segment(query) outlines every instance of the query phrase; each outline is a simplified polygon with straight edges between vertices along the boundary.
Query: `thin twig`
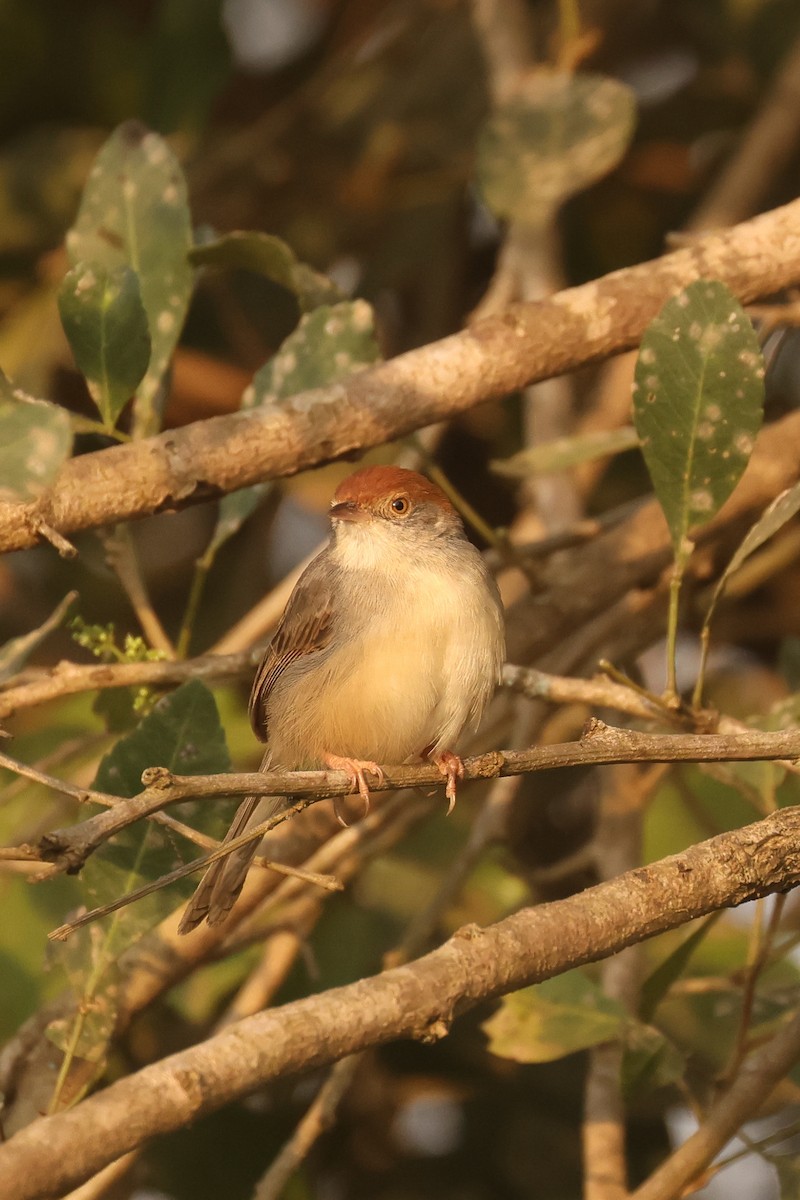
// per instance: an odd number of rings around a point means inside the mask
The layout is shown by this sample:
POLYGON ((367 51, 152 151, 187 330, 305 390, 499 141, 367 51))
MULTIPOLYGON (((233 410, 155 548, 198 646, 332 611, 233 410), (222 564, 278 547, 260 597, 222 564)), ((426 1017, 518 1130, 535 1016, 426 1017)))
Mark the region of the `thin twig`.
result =
POLYGON ((252 1200, 278 1200, 290 1178, 307 1156, 313 1145, 325 1131, 333 1125, 340 1102, 350 1087, 361 1062, 361 1055, 352 1055, 338 1062, 333 1068, 308 1109, 292 1134, 268 1169, 259 1180, 252 1194, 252 1200))
POLYGON ((630 1200, 671 1200, 686 1193, 686 1189, 703 1173, 740 1127, 766 1100, 777 1085, 800 1059, 800 1016, 795 1015, 770 1041, 749 1055, 742 1064, 736 1079, 730 1087, 712 1106, 698 1130, 681 1145, 632 1195, 630 1200))
POLYGON ((171 658, 175 658, 175 649, 152 605, 133 542, 130 527, 118 524, 112 530, 104 531, 100 534, 107 561, 116 574, 132 606, 144 634, 151 646, 164 652, 171 658))
POLYGON ((65 660, 36 677, 17 684, 12 679, 0 691, 0 721, 20 711, 70 695, 89 691, 132 686, 164 687, 194 678, 210 681, 226 679, 246 678, 258 663, 259 651, 250 650, 228 655, 210 654, 182 661, 160 660, 84 665, 65 660))

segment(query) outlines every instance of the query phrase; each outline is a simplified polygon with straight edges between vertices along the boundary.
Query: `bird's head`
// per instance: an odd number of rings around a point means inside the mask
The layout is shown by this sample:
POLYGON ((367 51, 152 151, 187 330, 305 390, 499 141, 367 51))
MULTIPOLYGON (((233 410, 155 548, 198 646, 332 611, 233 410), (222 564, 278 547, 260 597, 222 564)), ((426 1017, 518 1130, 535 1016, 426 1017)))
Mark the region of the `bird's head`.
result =
POLYGON ((360 527, 357 536, 376 536, 396 543, 451 536, 464 536, 461 520, 444 492, 427 478, 411 470, 393 466, 368 466, 352 474, 339 485, 332 499, 330 514, 335 536, 350 537, 349 527, 360 527))

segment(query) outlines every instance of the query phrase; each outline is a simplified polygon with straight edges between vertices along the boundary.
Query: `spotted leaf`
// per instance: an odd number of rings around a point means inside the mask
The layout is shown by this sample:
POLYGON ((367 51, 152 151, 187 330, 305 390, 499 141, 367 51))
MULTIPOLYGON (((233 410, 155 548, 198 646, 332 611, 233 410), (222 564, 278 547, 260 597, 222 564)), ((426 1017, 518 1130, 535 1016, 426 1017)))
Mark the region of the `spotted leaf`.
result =
POLYGON ((84 261, 112 271, 129 266, 138 276, 152 347, 149 367, 137 390, 135 427, 138 432, 153 432, 158 423, 157 400, 163 379, 182 328, 192 290, 193 272, 188 256, 192 241, 185 180, 179 163, 164 140, 137 121, 129 121, 117 128, 100 150, 89 176, 76 221, 66 240, 72 266, 84 261))
POLYGON ((632 90, 616 80, 599 75, 563 73, 541 70, 531 74, 520 93, 498 108, 484 128, 477 146, 477 171, 479 184, 486 202, 495 214, 531 226, 546 224, 565 200, 607 173, 619 162, 630 140, 635 123, 635 99, 632 90))
POLYGON ((106 425, 113 428, 121 412, 146 373, 150 359, 151 345, 147 318, 142 302, 138 275, 128 266, 108 269, 93 263, 81 262, 65 275, 58 297, 61 320, 78 366, 85 376, 88 387, 106 425))
POLYGON ((0 371, 0 501, 30 501, 36 499, 50 486, 62 464, 70 454, 72 443, 72 431, 68 412, 51 403, 31 398, 19 389, 15 389, 7 378, 0 371))
POLYGON ((710 520, 732 492, 747 465, 763 417, 764 365, 755 331, 740 304, 724 284, 700 279, 669 300, 644 333, 636 366, 633 399, 634 422, 657 497, 663 509, 677 556, 684 557, 689 530, 710 520))

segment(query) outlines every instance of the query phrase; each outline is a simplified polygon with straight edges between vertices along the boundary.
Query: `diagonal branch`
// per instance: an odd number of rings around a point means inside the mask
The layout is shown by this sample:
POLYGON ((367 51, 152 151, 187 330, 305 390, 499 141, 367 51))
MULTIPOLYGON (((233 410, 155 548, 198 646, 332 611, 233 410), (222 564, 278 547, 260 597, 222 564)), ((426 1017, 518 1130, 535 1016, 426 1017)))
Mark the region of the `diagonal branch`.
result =
MULTIPOLYGON (((297 471, 389 441, 539 380, 552 377, 634 346, 666 298, 697 278, 719 278, 745 303, 800 282, 800 200, 730 229, 703 238, 657 260, 622 270, 542 301, 515 305, 456 334, 359 373, 331 387, 303 393, 279 404, 201 421, 154 437, 80 456, 66 463, 47 499, 47 524, 63 534, 174 508, 297 471)), ((38 541, 41 515, 35 504, 0 504, 0 551, 29 547, 38 541)))
POLYGON ((0 1146, 0 1200, 36 1200, 73 1186, 122 1154, 158 1134, 173 1131, 272 1080, 336 1061, 346 1055, 405 1036, 427 1040, 445 1036, 454 1017, 480 1002, 613 953, 700 916, 774 892, 784 892, 800 884, 800 808, 784 809, 755 824, 718 836, 650 866, 642 867, 564 900, 524 910, 487 929, 468 926, 426 957, 373 977, 246 1018, 203 1043, 147 1067, 119 1081, 68 1111, 34 1122, 0 1146))

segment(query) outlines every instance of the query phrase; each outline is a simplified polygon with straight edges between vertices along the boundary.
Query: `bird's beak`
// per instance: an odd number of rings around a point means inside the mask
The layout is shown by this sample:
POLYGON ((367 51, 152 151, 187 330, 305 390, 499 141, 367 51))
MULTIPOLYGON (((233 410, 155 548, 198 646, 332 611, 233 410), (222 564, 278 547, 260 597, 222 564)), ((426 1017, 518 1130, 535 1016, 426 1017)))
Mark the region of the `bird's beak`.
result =
POLYGON ((341 520, 351 522, 363 521, 368 516, 367 512, 353 501, 344 501, 331 506, 329 513, 331 520, 341 520))

